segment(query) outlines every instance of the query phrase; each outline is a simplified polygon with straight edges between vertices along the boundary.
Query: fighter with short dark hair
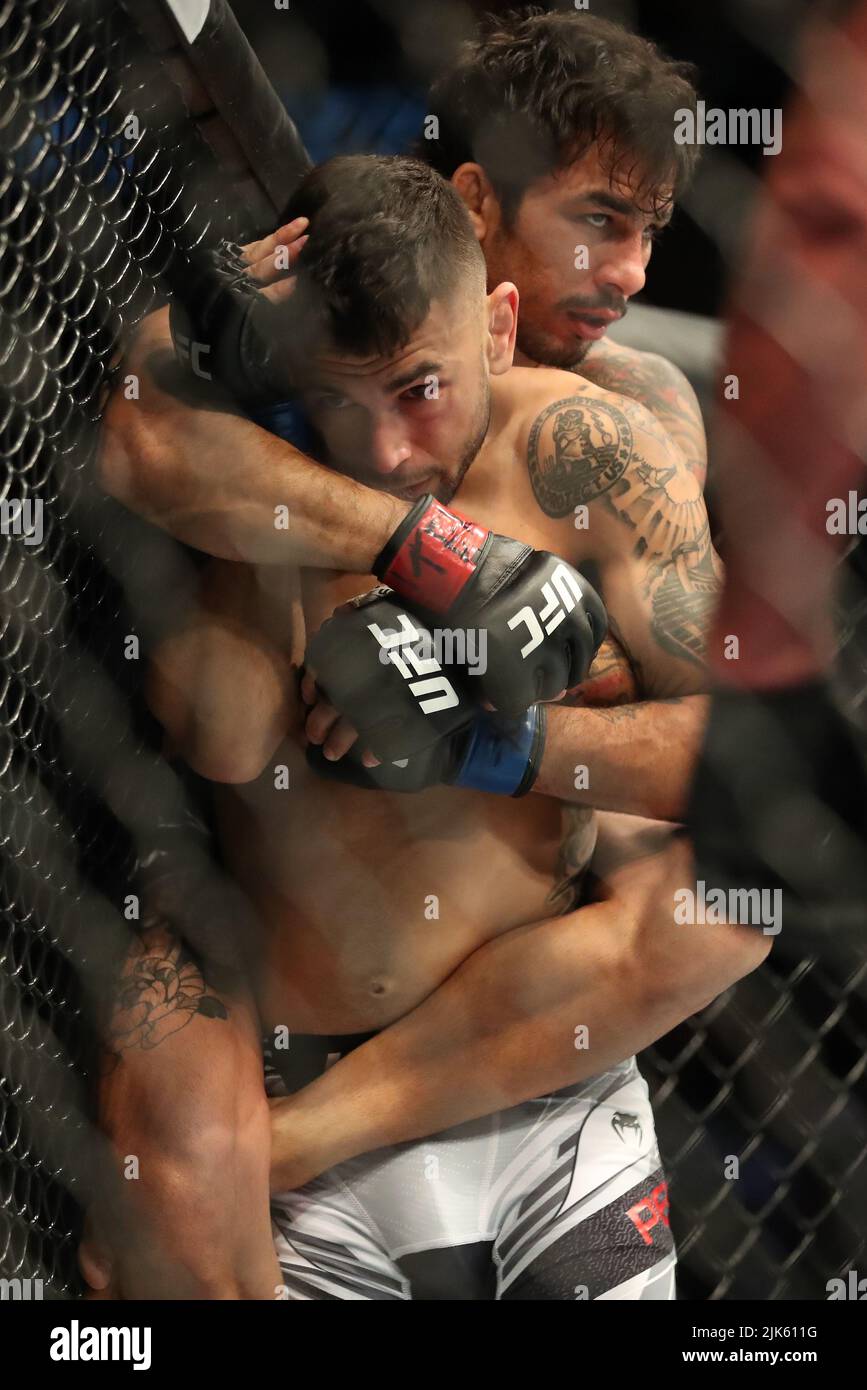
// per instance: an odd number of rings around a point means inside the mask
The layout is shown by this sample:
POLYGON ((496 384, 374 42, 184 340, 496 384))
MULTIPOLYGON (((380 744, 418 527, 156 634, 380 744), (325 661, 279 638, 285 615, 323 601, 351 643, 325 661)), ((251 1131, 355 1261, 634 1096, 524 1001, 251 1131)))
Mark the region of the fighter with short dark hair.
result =
MULTIPOLYGON (((373 553, 346 536, 352 574, 292 570, 264 534, 268 503, 280 500, 279 484, 239 456, 241 518, 231 517, 218 475, 209 500, 183 492, 191 441, 177 434, 178 404, 159 384, 170 348, 164 316, 136 347, 151 454, 163 438, 162 506, 199 537, 224 525, 269 563, 254 570, 238 547, 206 570, 201 610, 153 653, 150 703, 187 763, 212 782, 224 857, 256 909, 257 928, 243 940, 256 1008, 275 1065, 316 1045, 339 1060, 274 1104, 272 1179, 281 1287, 293 1298, 523 1297, 669 1297, 673 1287, 673 1247, 647 1089, 631 1056, 760 961, 768 945, 749 929, 708 927, 685 948, 661 894, 690 870, 688 847, 675 840, 657 857, 597 863, 607 887, 588 897, 584 879, 593 839, 561 846, 560 798, 588 768, 595 801, 641 811, 663 804, 658 749, 615 749, 605 741, 605 710, 509 708, 509 723, 476 696, 469 720, 425 745, 425 771, 411 794, 393 788, 358 747, 324 778, 296 677, 307 653, 325 683, 346 677, 341 642, 308 651, 311 637, 340 604, 373 586, 373 563, 398 592, 385 623, 469 616, 498 636, 501 703, 509 705, 509 664, 521 679, 567 624, 581 675, 599 639, 602 612, 581 570, 592 565, 608 615, 653 700, 688 699, 703 687, 699 641, 718 575, 698 483, 653 416, 634 402, 555 370, 512 368, 519 296, 508 281, 487 291, 484 261, 470 220, 455 191, 416 161, 357 157, 330 161, 299 189, 293 207, 310 228, 287 312, 297 385, 327 467, 311 470, 312 488, 349 479, 403 502, 403 514, 373 553), (659 613, 675 615, 671 641, 658 641, 659 613), (598 749, 583 719, 598 715, 598 749)), ((388 677, 373 640, 347 673, 363 701, 388 677)), ((397 699, 390 735, 414 735, 420 710, 397 699)), ((201 1032, 226 1026, 212 1011, 188 1046, 209 1047, 201 1032)), ((446 668, 461 701, 475 678, 446 668)), ((229 410, 215 417, 224 431, 238 423, 229 410)), ((129 421, 129 459, 142 424, 129 421)), ((357 624, 357 609, 330 620, 357 624)), ((322 532, 318 552, 340 543, 322 532)), ((403 748, 380 742, 386 761, 403 748)))

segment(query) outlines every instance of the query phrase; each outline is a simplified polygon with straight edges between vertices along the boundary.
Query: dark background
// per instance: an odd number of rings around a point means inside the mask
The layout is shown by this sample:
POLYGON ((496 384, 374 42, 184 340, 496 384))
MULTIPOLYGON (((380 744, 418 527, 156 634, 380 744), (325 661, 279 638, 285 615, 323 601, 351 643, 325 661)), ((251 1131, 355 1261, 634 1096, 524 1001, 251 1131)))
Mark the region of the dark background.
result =
MULTIPOLYGON (((232 0, 234 11, 315 160, 350 151, 402 152, 419 132, 426 109, 425 94, 433 77, 449 64, 457 42, 471 33, 480 14, 506 12, 516 7, 501 0, 329 0, 292 0, 291 10, 275 10, 268 0, 232 0)), ((785 104, 792 61, 805 17, 818 8, 808 0, 591 0, 590 13, 625 22, 662 46, 670 56, 696 64, 699 95, 709 106, 777 108, 785 104)), ((716 316, 724 304, 727 259, 732 259, 754 186, 751 171, 761 173, 765 157, 759 147, 732 147, 723 151, 707 147, 691 194, 655 250, 643 301, 664 306, 716 316)), ((571 10, 573 6, 565 1, 537 8, 571 10)))

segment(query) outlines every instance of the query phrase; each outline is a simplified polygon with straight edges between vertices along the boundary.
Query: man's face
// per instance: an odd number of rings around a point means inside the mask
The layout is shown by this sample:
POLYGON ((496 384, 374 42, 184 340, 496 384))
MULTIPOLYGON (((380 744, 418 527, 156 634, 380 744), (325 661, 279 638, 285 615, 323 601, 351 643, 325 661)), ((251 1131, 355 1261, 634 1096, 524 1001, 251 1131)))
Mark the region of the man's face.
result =
POLYGON ((361 483, 412 502, 430 491, 444 504, 450 500, 484 440, 490 417, 490 383, 486 351, 486 301, 480 288, 479 293, 453 295, 448 302, 434 302, 427 317, 405 348, 390 357, 357 358, 342 356, 326 348, 319 353, 302 388, 302 399, 313 425, 324 442, 328 464, 361 483))
POLYGON ((509 227, 503 223, 497 202, 480 241, 487 261, 489 286, 508 279, 517 285, 521 299, 517 341, 519 358, 564 369, 577 364, 614 321, 625 314, 628 299, 643 288, 654 235, 664 226, 670 213, 658 220, 639 209, 637 191, 628 178, 614 180, 603 171, 596 146, 578 162, 529 186, 509 227))

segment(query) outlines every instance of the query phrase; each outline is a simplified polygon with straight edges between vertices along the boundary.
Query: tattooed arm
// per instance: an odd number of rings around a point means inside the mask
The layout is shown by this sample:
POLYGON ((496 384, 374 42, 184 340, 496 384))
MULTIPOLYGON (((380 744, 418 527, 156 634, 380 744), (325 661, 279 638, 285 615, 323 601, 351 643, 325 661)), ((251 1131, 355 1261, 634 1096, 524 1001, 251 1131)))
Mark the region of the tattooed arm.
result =
POLYGON ((703 487, 707 469, 707 443, 701 409, 695 393, 684 373, 665 358, 655 353, 638 351, 603 339, 593 347, 587 358, 574 370, 576 374, 605 389, 633 400, 646 407, 662 425, 671 440, 679 449, 687 466, 703 487))
POLYGON ((271 1238, 268 1199, 270 1119, 264 1088, 257 1016, 248 991, 239 979, 223 980, 217 989, 163 913, 147 913, 141 933, 132 937, 115 992, 105 1036, 106 1051, 99 1086, 98 1121, 115 1154, 120 1180, 89 1213, 89 1231, 78 1255, 86 1281, 106 1296, 126 1299, 273 1298, 280 1280, 271 1238))
POLYGON ((682 814, 706 716, 704 648, 721 578, 721 566, 713 550, 700 485, 677 448, 650 412, 633 401, 592 391, 553 402, 535 420, 528 442, 528 466, 535 498, 546 515, 564 520, 561 553, 596 560, 611 624, 638 677, 642 703, 629 702, 610 709, 556 708, 550 711, 547 745, 534 791, 581 804, 663 819, 677 819, 682 814))

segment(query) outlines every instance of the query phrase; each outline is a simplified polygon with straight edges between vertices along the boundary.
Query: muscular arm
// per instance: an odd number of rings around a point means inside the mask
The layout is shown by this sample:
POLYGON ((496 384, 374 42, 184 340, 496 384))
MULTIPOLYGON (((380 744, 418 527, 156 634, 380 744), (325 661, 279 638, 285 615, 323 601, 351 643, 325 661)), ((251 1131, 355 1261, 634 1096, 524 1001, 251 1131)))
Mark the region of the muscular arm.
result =
POLYGON ((535 792, 582 804, 675 820, 683 811, 705 719, 705 648, 721 579, 721 567, 712 547, 701 487, 671 439, 647 410, 630 400, 587 393, 551 403, 536 420, 528 444, 528 468, 537 502, 547 515, 564 520, 563 554, 575 548, 576 522, 584 544, 598 564, 611 625, 637 673, 639 700, 602 711, 579 708, 552 709, 548 738, 535 792))
POLYGON ((114 498, 187 544, 218 557, 259 563, 338 567, 369 574, 374 560, 409 508, 407 504, 364 487, 325 468, 244 417, 220 390, 188 375, 176 364, 168 324, 167 308, 148 316, 138 331, 104 415, 98 464, 101 483, 114 498))
POLYGON ((610 872, 611 898, 573 913, 510 931, 480 947, 421 1005, 345 1058, 309 1086, 274 1106, 274 1152, 271 1183, 275 1191, 295 1186, 336 1163, 384 1145, 409 1141, 596 1075, 658 1038, 759 964, 769 950, 769 939, 747 927, 676 927, 673 917, 673 892, 694 879, 689 846, 677 838, 650 856, 610 872), (588 1047, 576 1050, 576 1028, 586 1027, 588 1047))
POLYGON ((78 1254, 85 1278, 98 1289, 110 1282, 110 1295, 122 1298, 273 1298, 279 1277, 271 1239, 268 1197, 270 1119, 265 1096, 256 1012, 248 989, 238 977, 214 982, 177 935, 169 915, 148 910, 146 895, 142 931, 133 936, 113 994, 105 1036, 105 1059, 99 1086, 98 1121, 115 1153, 122 1180, 106 1187, 89 1216, 89 1233, 78 1254))
MULTIPOLYGON (((335 1162, 384 1144, 407 1140, 592 1075, 642 1047, 699 1008, 762 959, 769 943, 760 935, 735 927, 707 927, 696 937, 674 924, 674 890, 690 883, 691 865, 686 847, 676 841, 635 869, 596 858, 597 871, 608 874, 611 899, 503 935, 479 948, 417 1008, 344 1059, 310 1086, 274 1106, 274 1187, 296 1187, 335 1162), (590 1049, 575 1051, 575 1028, 582 1024, 589 1029, 590 1049)), ((232 625, 239 615, 231 605, 250 603, 249 625, 262 620, 255 587, 242 592, 237 583, 223 595, 230 608, 224 627, 210 626, 211 663, 224 662, 226 696, 239 697, 249 716, 237 728, 254 748, 264 749, 268 740, 250 728, 258 719, 265 730, 272 726, 273 706, 255 696, 258 681, 249 656, 242 670, 232 652, 232 625)), ((586 691, 587 698, 611 696, 612 670, 602 670, 586 691)), ((179 693, 202 664, 200 659, 175 670, 179 693)), ((215 741, 208 754, 230 781, 230 754, 220 754, 215 741)), ((238 745, 228 734, 231 720, 214 726, 224 744, 238 745)), ((256 641, 264 661, 271 661, 267 630, 256 641)), ((185 697, 194 705, 202 686, 193 679, 185 697)), ((619 666, 613 644, 607 659, 619 666)), ((650 833, 658 837, 666 828, 652 827, 650 833)), ((255 759, 246 774, 256 775, 255 759)), ((215 663, 211 674, 223 680, 215 663)))

